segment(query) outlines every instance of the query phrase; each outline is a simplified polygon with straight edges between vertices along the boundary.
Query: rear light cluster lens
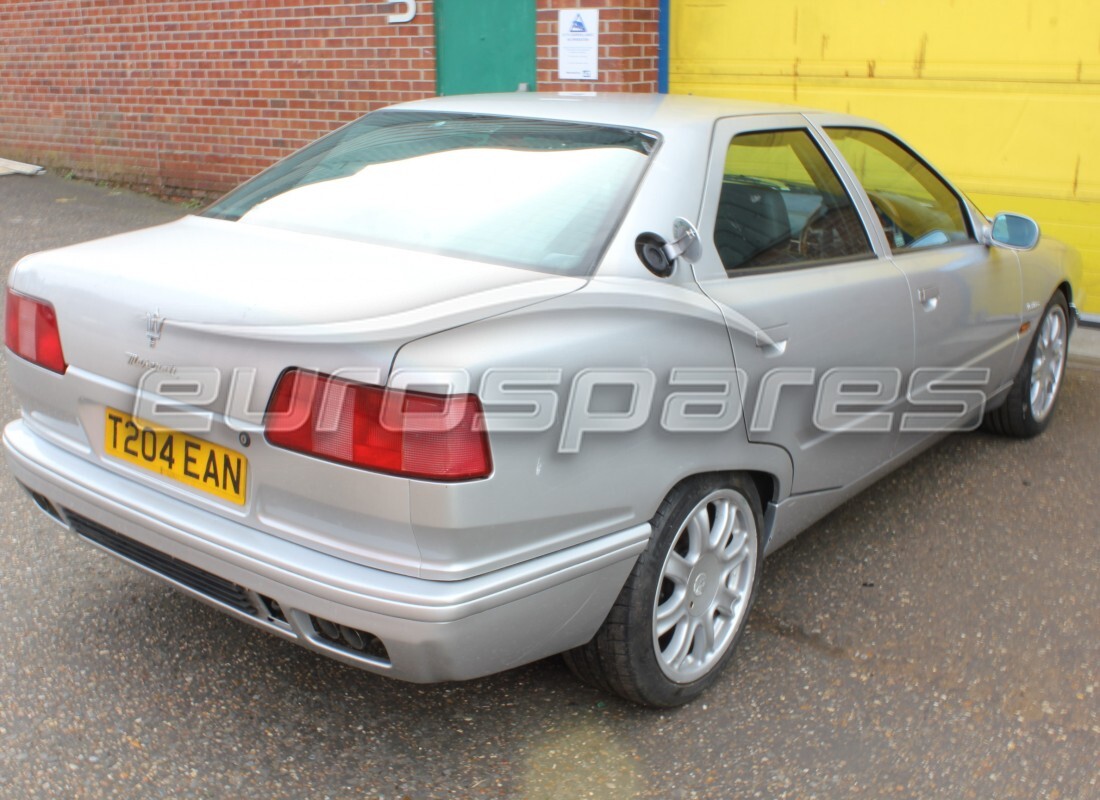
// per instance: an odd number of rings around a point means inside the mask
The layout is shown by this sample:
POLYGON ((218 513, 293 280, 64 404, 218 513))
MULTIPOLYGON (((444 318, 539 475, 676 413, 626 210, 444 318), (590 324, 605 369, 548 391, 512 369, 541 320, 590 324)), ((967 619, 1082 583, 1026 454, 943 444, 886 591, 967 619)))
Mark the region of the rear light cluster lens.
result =
POLYGON ((60 374, 64 373, 67 368, 62 349, 56 314, 53 308, 49 303, 31 298, 13 291, 9 286, 6 295, 6 345, 15 354, 37 365, 60 374))
POLYGON ((484 429, 482 407, 476 395, 439 395, 382 388, 293 368, 282 375, 274 391, 265 417, 265 437, 272 445, 356 467, 408 477, 447 481, 471 480, 488 476, 492 468, 488 436, 484 429))

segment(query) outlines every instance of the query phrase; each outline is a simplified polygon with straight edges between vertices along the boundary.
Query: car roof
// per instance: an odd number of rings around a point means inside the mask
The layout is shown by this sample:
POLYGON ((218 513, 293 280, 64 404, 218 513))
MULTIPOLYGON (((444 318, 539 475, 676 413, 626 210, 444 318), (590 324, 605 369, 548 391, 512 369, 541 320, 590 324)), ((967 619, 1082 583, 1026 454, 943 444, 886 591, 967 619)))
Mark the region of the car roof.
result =
POLYGON ((724 98, 701 97, 684 95, 580 92, 540 93, 516 92, 439 97, 404 103, 395 108, 515 116, 594 123, 661 131, 688 126, 708 125, 718 118, 744 115, 820 113, 815 110, 802 107, 724 98))

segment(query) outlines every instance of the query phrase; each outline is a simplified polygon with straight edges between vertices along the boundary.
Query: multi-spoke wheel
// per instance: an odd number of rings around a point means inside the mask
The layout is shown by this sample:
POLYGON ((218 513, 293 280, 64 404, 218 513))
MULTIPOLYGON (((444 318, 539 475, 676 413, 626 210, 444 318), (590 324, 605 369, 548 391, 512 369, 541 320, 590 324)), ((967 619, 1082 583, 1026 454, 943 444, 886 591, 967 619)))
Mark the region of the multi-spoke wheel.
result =
POLYGON ((1068 340, 1068 326, 1066 314, 1060 305, 1052 305, 1043 318, 1036 336, 1032 354, 1029 399, 1031 413, 1038 422, 1045 420, 1053 409, 1064 370, 1068 340))
POLYGON ((1052 299, 1045 310, 1034 335, 1027 354, 1003 405, 988 413, 984 427, 995 432, 1023 438, 1036 435, 1044 430, 1051 418, 1058 396, 1066 364, 1069 329, 1068 306, 1060 291, 1052 299))
POLYGON ((639 558, 612 611, 591 642, 566 654, 567 663, 580 678, 649 706, 674 706, 690 701, 714 682, 732 654, 754 599, 760 568, 760 502, 754 484, 742 476, 726 476, 687 480, 670 493, 653 519, 654 529, 649 548, 639 558))
POLYGON ((665 558, 654 603, 652 631, 654 649, 661 670, 669 679, 678 683, 689 683, 706 674, 729 648, 748 610, 758 557, 754 512, 745 497, 732 489, 719 489, 700 500, 684 521, 665 558))

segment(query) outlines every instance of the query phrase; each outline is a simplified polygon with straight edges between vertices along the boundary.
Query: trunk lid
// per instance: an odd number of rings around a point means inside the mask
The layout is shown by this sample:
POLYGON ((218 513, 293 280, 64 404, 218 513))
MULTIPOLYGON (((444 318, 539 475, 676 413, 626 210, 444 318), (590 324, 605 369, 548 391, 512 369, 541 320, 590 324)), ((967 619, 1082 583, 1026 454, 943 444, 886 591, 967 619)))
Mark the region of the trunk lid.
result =
POLYGON ((355 368, 378 371, 378 381, 385 382, 395 353, 407 341, 569 292, 584 284, 583 278, 554 276, 526 270, 226 221, 189 217, 174 223, 31 256, 20 263, 11 281, 15 290, 51 302, 57 312, 65 356, 69 365, 115 381, 134 385, 145 370, 190 367, 257 370, 258 384, 270 389, 274 378, 288 366, 306 366, 324 370, 355 368))

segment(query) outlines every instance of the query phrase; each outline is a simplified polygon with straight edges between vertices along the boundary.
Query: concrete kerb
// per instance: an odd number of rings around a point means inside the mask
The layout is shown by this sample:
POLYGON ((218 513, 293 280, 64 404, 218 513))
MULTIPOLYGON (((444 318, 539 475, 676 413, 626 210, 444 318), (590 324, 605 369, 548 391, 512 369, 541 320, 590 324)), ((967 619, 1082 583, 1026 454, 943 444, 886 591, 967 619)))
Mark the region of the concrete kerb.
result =
POLYGON ((1100 326, 1081 324, 1074 332, 1070 340, 1069 353, 1069 361, 1070 365, 1087 366, 1100 368, 1100 326))

